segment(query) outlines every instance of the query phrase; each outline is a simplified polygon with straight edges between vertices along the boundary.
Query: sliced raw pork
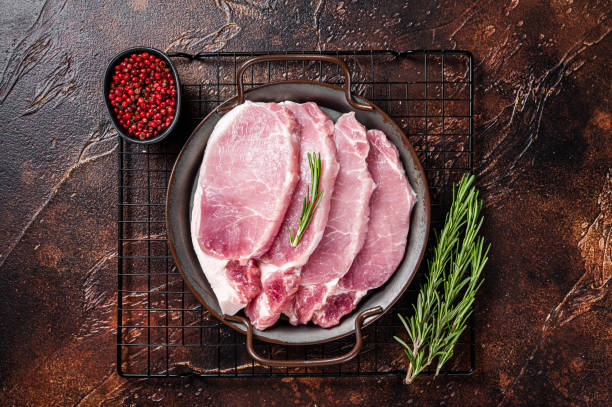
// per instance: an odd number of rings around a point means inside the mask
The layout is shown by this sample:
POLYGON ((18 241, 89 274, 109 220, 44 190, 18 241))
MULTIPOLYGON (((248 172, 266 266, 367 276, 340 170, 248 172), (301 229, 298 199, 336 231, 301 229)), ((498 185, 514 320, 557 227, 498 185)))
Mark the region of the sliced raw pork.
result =
POLYGON ((314 314, 313 321, 324 328, 338 325, 341 317, 351 312, 368 290, 380 287, 391 277, 403 258, 405 252, 410 222, 411 211, 416 201, 415 195, 407 180, 396 148, 387 138, 383 132, 378 130, 368 130, 367 135, 371 148, 367 158, 368 168, 377 186, 370 201, 370 219, 364 245, 349 270, 339 281, 337 291, 327 298, 325 305, 314 314))
POLYGON ((276 236, 299 178, 299 127, 292 113, 285 107, 272 103, 256 103, 246 102, 231 110, 219 120, 208 141, 198 179, 192 212, 192 238, 195 250, 204 272, 218 300, 224 314, 232 315, 244 306, 261 291, 258 266, 251 260, 266 252, 276 236))
POLYGON ((321 241, 302 270, 300 286, 292 302, 288 304, 284 311, 288 316, 292 324, 307 323, 315 312, 325 304, 327 297, 334 294, 339 279, 347 272, 364 243, 370 210, 369 203, 375 185, 369 172, 366 161, 370 148, 366 135, 366 128, 355 119, 355 115, 351 112, 340 117, 335 125, 334 137, 340 169, 336 181, 330 209, 328 222, 321 241))
POLYGON ((255 327, 259 329, 264 329, 275 324, 287 302, 292 299, 298 287, 301 268, 306 262, 321 240, 327 221, 336 178, 339 167, 336 157, 336 147, 333 140, 334 125, 330 118, 314 103, 297 104, 292 102, 281 103, 292 112, 300 127, 300 179, 280 229, 269 250, 259 260, 261 273, 262 291, 247 307, 246 312, 255 327), (301 215, 303 203, 307 190, 312 184, 312 180, 307 153, 320 153, 321 161, 321 172, 319 189, 323 194, 309 226, 296 248, 290 245, 288 229, 297 228, 301 215))

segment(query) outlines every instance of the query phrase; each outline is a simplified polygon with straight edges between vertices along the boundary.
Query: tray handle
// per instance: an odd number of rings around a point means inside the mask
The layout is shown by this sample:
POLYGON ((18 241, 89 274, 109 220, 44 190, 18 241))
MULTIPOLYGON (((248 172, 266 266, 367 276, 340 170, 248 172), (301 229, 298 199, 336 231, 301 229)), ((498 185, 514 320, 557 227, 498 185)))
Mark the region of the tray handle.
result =
POLYGON ((300 367, 316 367, 332 365, 346 362, 354 358, 360 351, 363 345, 362 328, 364 319, 368 317, 382 313, 383 311, 382 307, 377 306, 364 310, 358 314, 355 322, 355 331, 356 339, 355 344, 351 350, 343 355, 320 359, 304 360, 279 360, 267 358, 257 353, 253 345, 253 326, 247 318, 238 315, 232 316, 225 316, 226 320, 242 323, 246 326, 247 331, 246 346, 249 356, 255 361, 263 365, 274 367, 285 367, 289 368, 300 367))
POLYGON ((353 99, 351 92, 351 75, 348 66, 340 59, 331 55, 313 54, 280 54, 278 55, 263 55, 254 57, 244 62, 236 71, 237 97, 236 101, 228 106, 217 107, 217 111, 222 112, 227 111, 244 102, 244 85, 243 78, 245 69, 254 64, 262 62, 296 60, 321 61, 336 64, 343 72, 345 78, 344 89, 346 100, 355 109, 368 111, 374 109, 370 105, 357 102, 353 99))

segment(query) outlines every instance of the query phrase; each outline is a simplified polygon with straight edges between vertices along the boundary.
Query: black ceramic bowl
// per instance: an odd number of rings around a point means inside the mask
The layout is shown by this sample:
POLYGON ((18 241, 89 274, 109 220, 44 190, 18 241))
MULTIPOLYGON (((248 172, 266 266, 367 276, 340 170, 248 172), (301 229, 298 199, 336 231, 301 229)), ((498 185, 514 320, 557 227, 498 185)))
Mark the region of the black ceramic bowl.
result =
POLYGON ((126 140, 130 142, 142 144, 149 144, 158 142, 166 138, 173 131, 177 124, 180 116, 182 104, 181 86, 178 74, 173 63, 165 53, 157 49, 143 46, 139 46, 124 50, 115 56, 109 63, 105 72, 103 94, 106 106, 114 126, 122 137, 126 140), (114 112, 108 96, 115 65, 119 64, 124 59, 128 56, 134 53, 141 53, 145 51, 154 55, 165 61, 170 68, 173 75, 177 91, 176 98, 175 115, 173 120, 169 126, 161 133, 157 136, 142 140, 129 135, 121 125, 114 112))

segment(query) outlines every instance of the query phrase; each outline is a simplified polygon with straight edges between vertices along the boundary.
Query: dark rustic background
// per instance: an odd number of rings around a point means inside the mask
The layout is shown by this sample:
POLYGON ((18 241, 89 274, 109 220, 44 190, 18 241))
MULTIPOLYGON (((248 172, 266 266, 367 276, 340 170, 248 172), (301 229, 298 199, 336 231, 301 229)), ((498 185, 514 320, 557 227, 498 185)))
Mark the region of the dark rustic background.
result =
MULTIPOLYGON (((202 2, 45 0, 26 2, 0 1, 0 25, 0 146, 3 156, 0 168, 0 405, 287 405, 291 403, 313 405, 604 405, 612 398, 609 383, 612 349, 610 278, 612 274, 612 152, 610 97, 610 2, 577 0, 439 1, 383 2, 379 1, 305 2, 255 0, 202 2), (475 56, 475 119, 476 173, 486 198, 486 235, 493 245, 485 282, 477 300, 475 317, 479 324, 476 352, 478 370, 470 377, 422 378, 408 388, 397 379, 221 379, 127 380, 117 376, 115 362, 117 136, 103 107, 101 83, 106 62, 122 48, 143 44, 167 50, 200 51, 303 50, 456 48, 470 50, 475 56)), ((184 82, 198 81, 197 65, 179 69, 184 82)))

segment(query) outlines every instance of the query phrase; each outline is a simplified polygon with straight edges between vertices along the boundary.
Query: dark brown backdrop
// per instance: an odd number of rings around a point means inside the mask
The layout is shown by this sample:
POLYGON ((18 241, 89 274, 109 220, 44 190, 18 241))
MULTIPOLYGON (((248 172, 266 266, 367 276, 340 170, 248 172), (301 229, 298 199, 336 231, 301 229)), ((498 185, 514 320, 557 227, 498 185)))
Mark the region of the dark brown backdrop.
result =
MULTIPOLYGON (((287 405, 291 403, 313 405, 604 405, 612 396, 609 389, 612 327, 609 281, 612 274, 612 149, 610 99, 610 3, 606 1, 564 0, 547 1, 527 0, 448 2, 421 0, 408 2, 350 1, 281 2, 261 0, 201 2, 47 0, 28 2, 3 1, 0 29, 0 146, 3 155, 0 171, 0 405, 287 405), (116 135, 103 108, 100 87, 105 63, 119 50, 139 43, 170 50, 298 50, 456 48, 471 50, 476 58, 476 172, 486 197, 486 236, 492 243, 491 259, 476 307, 478 370, 467 378, 422 378, 409 388, 394 379, 235 379, 124 380, 115 371, 116 259, 116 135)), ((180 71, 185 81, 195 81, 197 69, 180 71)))

